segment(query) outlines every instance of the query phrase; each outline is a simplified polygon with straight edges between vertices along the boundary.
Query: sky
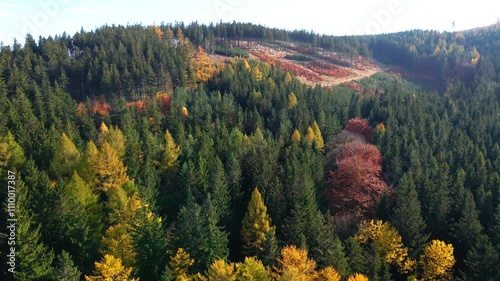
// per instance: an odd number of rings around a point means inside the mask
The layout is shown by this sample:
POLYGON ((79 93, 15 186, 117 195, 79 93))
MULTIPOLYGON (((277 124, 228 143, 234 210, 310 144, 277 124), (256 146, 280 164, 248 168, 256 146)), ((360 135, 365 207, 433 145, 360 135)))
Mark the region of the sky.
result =
POLYGON ((145 25, 182 21, 187 24, 196 21, 203 23, 230 21, 250 22, 289 30, 298 29, 312 30, 320 34, 341 35, 353 35, 387 33, 415 29, 430 29, 442 31, 455 31, 494 24, 500 19, 500 5, 491 0, 458 1, 440 0, 322 0, 287 0, 145 0, 136 1, 100 0, 0 0, 0 41, 6 45, 13 43, 14 37, 22 44, 27 33, 32 34, 34 38, 52 36, 66 32, 71 36, 80 29, 93 30, 106 24, 126 25, 139 23, 145 25))

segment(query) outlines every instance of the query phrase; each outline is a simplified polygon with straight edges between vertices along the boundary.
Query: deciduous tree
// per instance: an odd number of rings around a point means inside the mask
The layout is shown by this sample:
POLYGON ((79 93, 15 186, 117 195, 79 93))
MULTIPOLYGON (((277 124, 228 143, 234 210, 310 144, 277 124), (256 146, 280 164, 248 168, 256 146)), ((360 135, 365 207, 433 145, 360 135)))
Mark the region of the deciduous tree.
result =
POLYGON ((270 218, 267 212, 267 208, 264 203, 262 196, 256 187, 253 192, 244 218, 242 222, 241 237, 243 243, 242 248, 243 253, 247 255, 253 256, 263 251, 263 245, 267 232, 274 232, 274 227, 272 227, 270 218))
POLYGON ((453 280, 453 274, 452 269, 455 263, 455 259, 453 253, 453 246, 442 241, 438 240, 432 240, 431 244, 430 244, 424 248, 424 252, 419 261, 423 271, 422 280, 429 281, 441 280, 446 281, 453 280))
POLYGON ((101 261, 95 263, 95 268, 93 276, 85 276, 85 281, 107 281, 111 280, 118 281, 139 281, 139 279, 131 278, 130 276, 133 268, 127 268, 123 266, 121 260, 111 255, 105 255, 101 261))

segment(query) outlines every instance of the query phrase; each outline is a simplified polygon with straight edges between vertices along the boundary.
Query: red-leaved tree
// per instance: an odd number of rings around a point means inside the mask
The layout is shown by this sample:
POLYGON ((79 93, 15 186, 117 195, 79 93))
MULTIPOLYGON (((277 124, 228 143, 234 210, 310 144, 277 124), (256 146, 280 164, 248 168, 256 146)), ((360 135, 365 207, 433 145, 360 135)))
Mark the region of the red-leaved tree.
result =
POLYGON ((348 212, 371 217, 374 213, 376 205, 387 186, 383 180, 382 169, 382 158, 380 152, 376 146, 357 140, 355 140, 346 144, 337 156, 336 163, 336 169, 330 172, 330 182, 332 186, 328 192, 330 198, 332 211, 336 213, 348 212))
POLYGON ((348 120, 347 124, 344 130, 357 134, 362 135, 366 140, 366 141, 371 143, 373 140, 374 133, 374 129, 368 124, 368 119, 363 119, 356 118, 348 120))

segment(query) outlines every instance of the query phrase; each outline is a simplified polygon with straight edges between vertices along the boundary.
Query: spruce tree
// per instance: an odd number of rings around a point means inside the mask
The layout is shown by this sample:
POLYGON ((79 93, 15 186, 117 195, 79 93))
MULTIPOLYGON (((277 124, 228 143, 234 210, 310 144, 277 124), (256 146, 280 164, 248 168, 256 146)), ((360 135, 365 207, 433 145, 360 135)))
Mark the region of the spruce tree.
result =
POLYGON ((139 254, 136 257, 136 266, 140 280, 160 280, 163 271, 166 264, 167 250, 167 242, 165 230, 164 230, 162 218, 150 211, 148 207, 145 206, 137 211, 132 230, 132 243, 134 247, 134 251, 139 254))
POLYGON ((474 246, 468 251, 465 260, 466 271, 463 274, 464 280, 479 280, 490 281, 499 280, 500 276, 500 269, 497 267, 500 261, 498 253, 491 243, 489 239, 486 235, 482 235, 476 242, 474 246))
POLYGON ((81 277, 82 274, 78 268, 74 263, 69 253, 65 251, 63 251, 57 256, 56 279, 62 281, 79 281, 81 277))
POLYGON ((428 237, 424 232, 426 226, 421 214, 421 209, 415 185, 413 180, 411 174, 407 173, 401 178, 397 192, 396 206, 391 221, 393 225, 398 231, 402 238, 403 244, 408 247, 410 256, 414 259, 418 257, 428 237))
POLYGON ((22 180, 17 179, 17 203, 16 215, 18 220, 16 242, 16 261, 17 263, 16 272, 13 279, 21 281, 36 280, 51 280, 55 269, 51 266, 54 259, 54 253, 45 246, 41 239, 40 232, 40 227, 35 224, 29 211, 26 205, 27 201, 27 188, 22 180))

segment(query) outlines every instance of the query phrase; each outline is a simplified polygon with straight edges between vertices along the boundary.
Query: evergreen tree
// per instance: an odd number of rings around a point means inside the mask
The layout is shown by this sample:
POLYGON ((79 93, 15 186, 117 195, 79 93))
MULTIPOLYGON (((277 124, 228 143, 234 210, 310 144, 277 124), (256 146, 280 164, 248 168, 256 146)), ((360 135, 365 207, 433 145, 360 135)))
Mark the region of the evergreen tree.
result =
POLYGON ((487 236, 481 234, 481 237, 477 240, 475 245, 468 251, 465 260, 466 270, 463 276, 463 280, 482 280, 489 281, 498 280, 500 277, 500 271, 498 267, 498 264, 500 261, 498 253, 493 246, 487 236))
POLYGON ((466 252, 477 242, 481 235, 483 228, 479 220, 477 209, 475 208, 475 204, 472 193, 470 191, 466 191, 464 200, 462 214, 458 221, 451 226, 452 236, 456 240, 455 244, 457 250, 455 254, 461 261, 465 256, 466 252))
POLYGON ((195 203, 192 199, 188 199, 187 204, 180 209, 178 217, 178 223, 175 225, 173 245, 178 248, 182 248, 193 257, 195 261, 193 269, 198 272, 207 269, 212 262, 218 259, 223 259, 227 258, 228 252, 227 244, 228 242, 227 233, 223 231, 223 228, 219 226, 219 217, 217 211, 214 206, 213 200, 208 196, 203 206, 195 203))
POLYGON ((69 253, 65 251, 62 252, 62 253, 58 255, 57 260, 57 280, 64 281, 79 281, 81 277, 82 274, 73 262, 71 257, 69 253))
POLYGON ((421 209, 417 194, 415 185, 411 175, 407 173, 400 179, 399 186, 397 193, 396 207, 391 222, 400 234, 404 245, 408 245, 410 257, 414 258, 418 257, 428 237, 424 232, 426 226, 421 214, 421 209))
POLYGON ((138 274, 141 280, 160 280, 166 263, 167 245, 166 235, 163 226, 162 219, 149 210, 147 207, 143 207, 137 212, 132 231, 132 240, 135 252, 138 253, 136 257, 136 262, 138 274))
POLYGON ((17 201, 16 216, 18 220, 16 243, 16 264, 17 262, 16 272, 14 275, 15 280, 25 281, 30 280, 49 280, 53 277, 54 271, 52 264, 54 257, 54 253, 45 246, 41 240, 40 233, 40 226, 36 226, 26 205, 27 201, 27 188, 22 180, 17 179, 17 201))

